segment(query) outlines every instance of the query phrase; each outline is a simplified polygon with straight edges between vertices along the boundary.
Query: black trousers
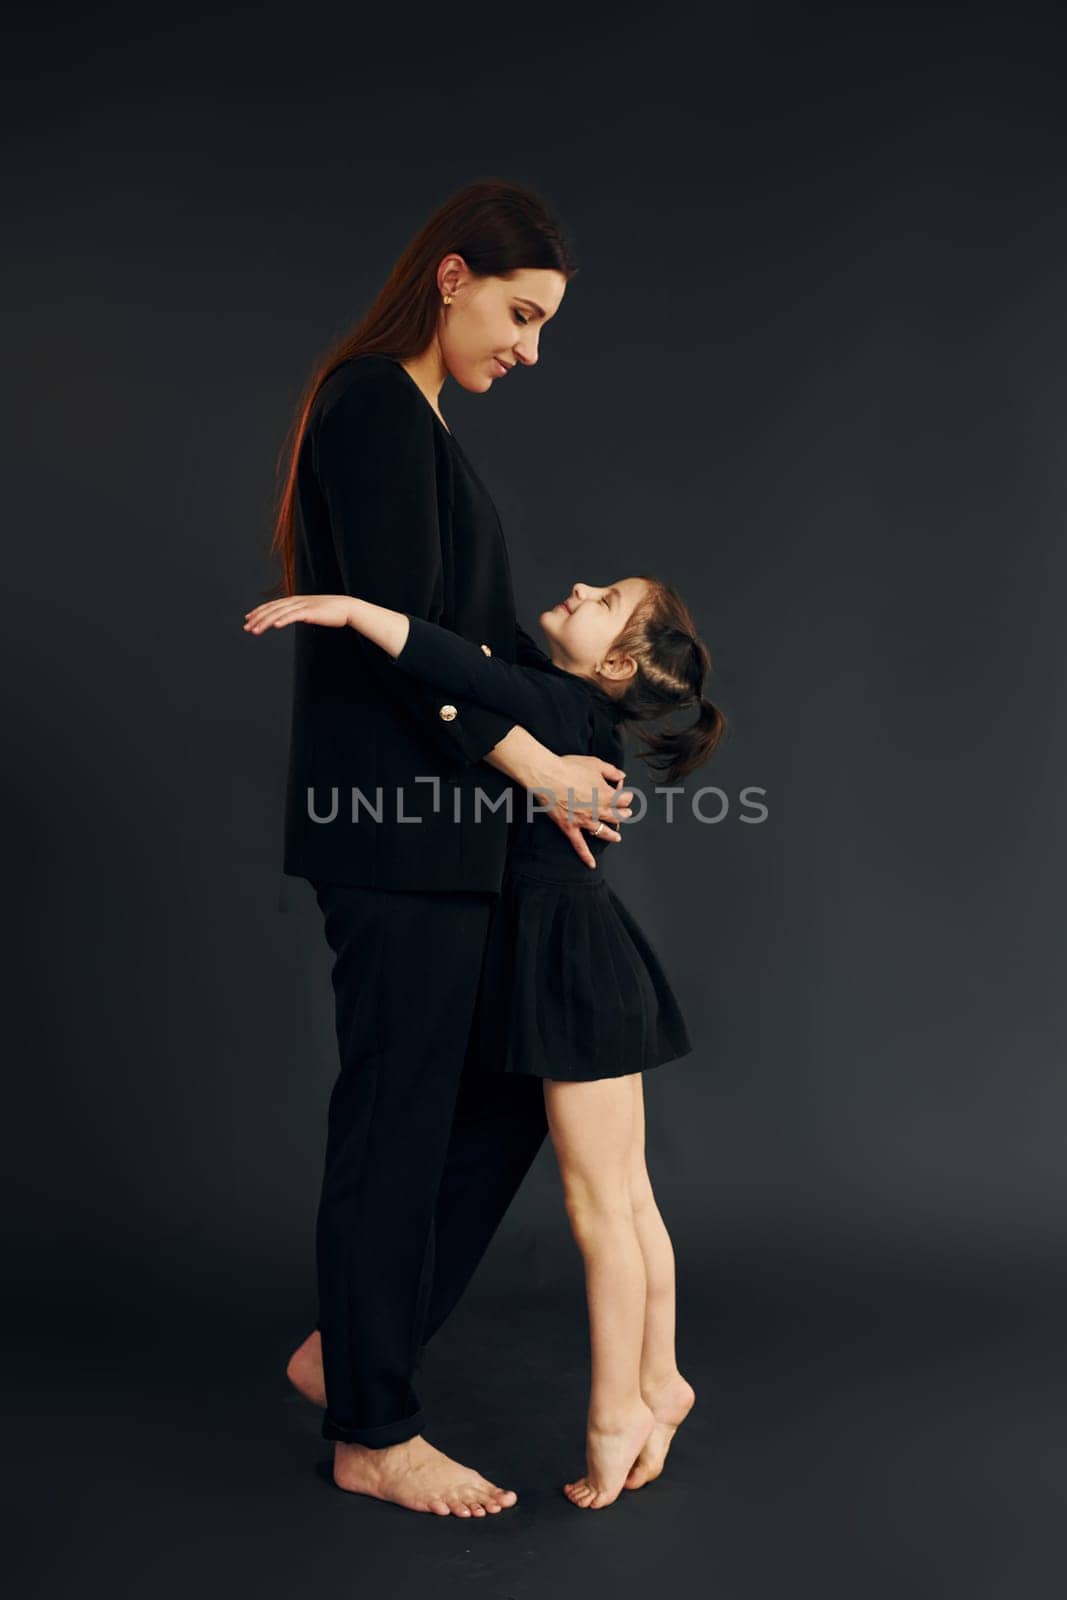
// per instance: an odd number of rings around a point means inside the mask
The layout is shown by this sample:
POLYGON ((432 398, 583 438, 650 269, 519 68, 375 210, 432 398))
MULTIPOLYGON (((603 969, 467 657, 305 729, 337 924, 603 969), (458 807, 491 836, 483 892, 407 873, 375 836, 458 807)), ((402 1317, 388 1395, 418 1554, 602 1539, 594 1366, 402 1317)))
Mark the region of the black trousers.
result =
POLYGON ((412 1381, 423 1347, 455 1307, 548 1132, 541 1080, 479 1070, 468 1044, 493 896, 479 893, 389 891, 314 881, 334 962, 332 971, 340 1068, 329 1103, 325 1164, 316 1228, 319 1311, 327 1398, 322 1437, 384 1448, 421 1433, 424 1418, 412 1381))

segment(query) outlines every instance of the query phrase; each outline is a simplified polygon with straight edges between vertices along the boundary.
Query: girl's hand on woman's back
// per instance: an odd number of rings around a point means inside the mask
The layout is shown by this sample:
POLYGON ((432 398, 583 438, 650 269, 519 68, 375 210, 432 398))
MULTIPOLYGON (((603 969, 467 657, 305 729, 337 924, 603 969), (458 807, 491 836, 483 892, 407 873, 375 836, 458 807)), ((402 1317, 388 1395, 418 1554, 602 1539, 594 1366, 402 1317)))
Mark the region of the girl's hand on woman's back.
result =
POLYGON ((320 594, 292 596, 262 604, 245 614, 244 630, 258 635, 270 627, 283 627, 298 621, 333 627, 347 627, 352 619, 352 597, 344 594, 320 594))

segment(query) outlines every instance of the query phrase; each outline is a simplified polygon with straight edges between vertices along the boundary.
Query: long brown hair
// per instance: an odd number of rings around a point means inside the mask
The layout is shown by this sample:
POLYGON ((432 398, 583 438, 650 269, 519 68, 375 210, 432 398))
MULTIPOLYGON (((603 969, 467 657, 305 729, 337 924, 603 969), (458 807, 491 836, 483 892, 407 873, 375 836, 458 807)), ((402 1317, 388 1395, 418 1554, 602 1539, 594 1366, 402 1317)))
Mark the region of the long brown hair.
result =
POLYGON ((569 280, 577 270, 561 226, 541 197, 523 185, 497 180, 479 180, 457 191, 432 215, 406 247, 363 319, 318 363, 306 385, 279 456, 277 505, 271 553, 279 557, 284 571, 276 586, 285 596, 295 593, 293 545, 297 463, 309 415, 319 389, 339 366, 358 355, 380 354, 399 360, 416 357, 426 350, 435 335, 440 309, 436 272, 444 255, 459 253, 476 277, 505 276, 522 269, 557 270, 569 280))
POLYGON ((649 574, 639 574, 649 587, 610 650, 632 655, 638 667, 623 693, 611 699, 622 724, 634 727, 645 749, 637 755, 657 775, 673 785, 709 759, 730 726, 722 711, 704 696, 705 681, 713 669, 712 657, 677 589, 649 574), (654 730, 641 726, 675 711, 697 707, 697 719, 687 726, 654 730))

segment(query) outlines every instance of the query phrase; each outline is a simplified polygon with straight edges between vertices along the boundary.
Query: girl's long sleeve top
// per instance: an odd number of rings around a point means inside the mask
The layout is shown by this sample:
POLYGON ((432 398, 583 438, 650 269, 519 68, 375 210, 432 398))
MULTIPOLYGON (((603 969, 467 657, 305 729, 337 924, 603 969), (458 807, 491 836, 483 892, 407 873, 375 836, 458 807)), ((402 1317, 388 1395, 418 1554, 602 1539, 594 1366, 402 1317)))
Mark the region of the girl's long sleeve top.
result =
MULTIPOLYGON (((547 746, 558 751, 596 755, 619 766, 622 762, 620 719, 611 698, 592 683, 555 666, 529 636, 524 633, 517 663, 498 659, 479 645, 408 612, 409 637, 391 665, 436 690, 468 700, 517 722, 547 746)), ((513 796, 512 857, 530 857, 570 878, 589 873, 555 823, 535 813, 530 821, 523 790, 513 796)), ((598 854, 611 842, 586 837, 594 854, 598 854)), ((605 785, 605 801, 611 788, 605 785)))

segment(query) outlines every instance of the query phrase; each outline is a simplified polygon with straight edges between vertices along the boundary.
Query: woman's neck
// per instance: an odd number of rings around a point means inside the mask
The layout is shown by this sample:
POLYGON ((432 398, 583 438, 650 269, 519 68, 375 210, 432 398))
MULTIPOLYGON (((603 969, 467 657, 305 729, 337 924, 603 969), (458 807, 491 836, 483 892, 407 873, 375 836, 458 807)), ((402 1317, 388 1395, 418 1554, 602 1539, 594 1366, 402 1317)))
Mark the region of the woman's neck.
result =
POLYGON ((440 350, 434 341, 421 355, 405 359, 401 363, 412 379, 421 390, 429 403, 440 417, 440 405, 439 398, 447 373, 440 350))

